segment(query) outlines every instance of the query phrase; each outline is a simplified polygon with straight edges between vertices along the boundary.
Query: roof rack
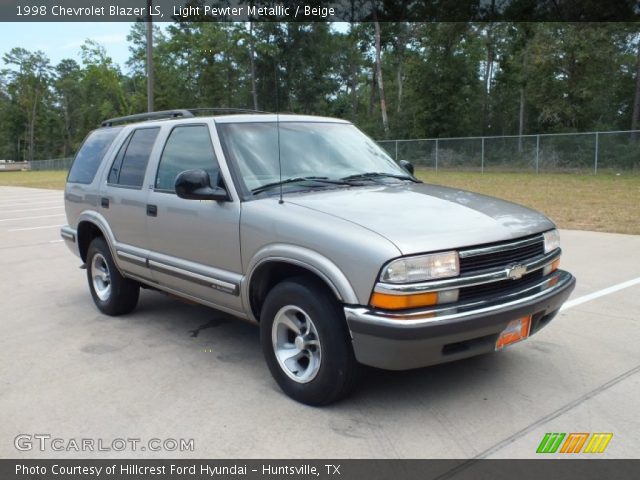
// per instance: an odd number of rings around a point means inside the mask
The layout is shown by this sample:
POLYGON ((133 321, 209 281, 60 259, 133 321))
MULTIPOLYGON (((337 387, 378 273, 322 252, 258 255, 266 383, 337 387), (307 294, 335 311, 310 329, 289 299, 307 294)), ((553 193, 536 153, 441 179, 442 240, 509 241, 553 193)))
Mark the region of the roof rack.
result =
POLYGON ((217 108, 198 108, 188 109, 188 111, 195 115, 202 113, 208 112, 219 113, 252 113, 267 114, 272 112, 263 111, 254 109, 242 108, 222 107, 217 108))
POLYGON ((171 110, 152 112, 131 115, 113 118, 106 120, 101 123, 101 127, 110 127, 119 124, 149 120, 155 120, 171 118, 189 118, 194 117, 193 113, 185 109, 179 110, 171 110))
POLYGON ((150 120, 156 120, 178 118, 190 118, 194 117, 198 114, 202 114, 207 112, 218 113, 255 113, 266 114, 271 112, 242 108, 225 108, 199 108, 187 109, 169 110, 137 114, 114 118, 106 120, 101 123, 101 127, 108 127, 120 124, 150 120))

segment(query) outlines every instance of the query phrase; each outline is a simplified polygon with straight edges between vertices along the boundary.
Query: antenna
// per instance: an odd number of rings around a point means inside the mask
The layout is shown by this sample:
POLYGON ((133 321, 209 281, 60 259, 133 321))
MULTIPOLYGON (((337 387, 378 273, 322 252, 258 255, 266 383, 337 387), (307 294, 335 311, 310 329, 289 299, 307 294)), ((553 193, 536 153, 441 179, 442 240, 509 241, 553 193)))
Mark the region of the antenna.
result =
POLYGON ((279 170, 280 192, 280 197, 279 202, 280 204, 284 203, 283 200, 283 195, 282 172, 281 154, 280 141, 280 129, 279 116, 279 112, 276 113, 277 135, 278 157, 279 170))
POLYGON ((277 139, 278 156, 279 176, 279 180, 280 184, 279 187, 280 193, 279 204, 284 204, 283 197, 282 170, 281 154, 280 137, 279 109, 279 89, 277 69, 278 69, 278 63, 276 62, 274 66, 275 95, 276 105, 276 117, 277 139))

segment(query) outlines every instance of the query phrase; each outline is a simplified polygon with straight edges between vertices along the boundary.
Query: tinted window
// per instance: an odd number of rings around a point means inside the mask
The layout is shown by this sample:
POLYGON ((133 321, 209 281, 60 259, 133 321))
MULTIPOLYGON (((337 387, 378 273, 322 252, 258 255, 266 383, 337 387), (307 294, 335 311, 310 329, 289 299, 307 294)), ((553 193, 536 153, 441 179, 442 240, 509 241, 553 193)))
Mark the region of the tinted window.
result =
POLYGON ((68 182, 88 184, 92 182, 99 167, 101 161, 104 155, 116 136, 121 130, 121 128, 107 128, 94 131, 87 137, 77 154, 70 170, 68 177, 68 182))
POLYGON ((174 128, 167 141, 160 161, 155 184, 157 190, 174 191, 175 179, 181 171, 193 169, 202 169, 208 172, 213 183, 218 175, 218 167, 207 126, 194 125, 174 128))
MULTIPOLYGON (((120 148, 125 150, 120 165, 119 172, 114 173, 113 168, 117 168, 118 164, 118 158, 116 158, 109 177, 111 182, 119 185, 126 186, 141 187, 143 182, 147 165, 159 128, 152 128, 148 129, 139 129, 134 131, 127 145, 120 148)), ((118 155, 120 158, 121 151, 118 155)))
POLYGON ((133 134, 130 134, 123 143, 120 148, 113 163, 110 171, 108 177, 108 183, 117 184, 120 171, 125 152, 133 134))

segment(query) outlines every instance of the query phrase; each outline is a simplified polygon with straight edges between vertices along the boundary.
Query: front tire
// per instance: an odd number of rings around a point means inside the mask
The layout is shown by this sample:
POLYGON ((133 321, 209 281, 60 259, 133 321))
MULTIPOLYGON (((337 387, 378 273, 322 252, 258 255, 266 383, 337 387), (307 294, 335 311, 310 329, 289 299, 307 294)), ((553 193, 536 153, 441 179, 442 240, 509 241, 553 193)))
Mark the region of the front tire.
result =
POLYGON ((352 389, 356 380, 358 366, 354 356, 343 312, 338 302, 321 282, 305 277, 297 277, 276 285, 267 295, 261 313, 261 344, 267 364, 274 378, 283 391, 293 399, 308 405, 326 405, 345 397, 352 389))
POLYGON ((105 241, 101 236, 93 240, 89 246, 86 259, 88 283, 95 304, 101 312, 111 316, 123 315, 130 312, 136 307, 139 296, 139 284, 122 276, 114 263, 111 253, 105 241))

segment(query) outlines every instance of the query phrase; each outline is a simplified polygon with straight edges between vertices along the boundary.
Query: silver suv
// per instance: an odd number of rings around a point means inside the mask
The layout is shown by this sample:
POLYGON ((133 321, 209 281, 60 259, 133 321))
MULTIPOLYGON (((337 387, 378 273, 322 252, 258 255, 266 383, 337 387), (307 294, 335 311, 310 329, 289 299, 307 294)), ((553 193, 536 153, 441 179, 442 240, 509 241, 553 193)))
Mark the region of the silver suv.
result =
POLYGON ((277 383, 291 398, 312 405, 328 404, 348 394, 356 379, 359 364, 394 370, 411 369, 494 351, 526 338, 547 325, 574 288, 574 277, 558 268, 561 253, 558 233, 551 221, 536 211, 483 195, 422 183, 413 176, 413 167, 407 162, 395 163, 378 145, 347 121, 310 116, 263 114, 224 114, 202 117, 187 109, 111 119, 87 136, 70 170, 65 190, 67 222, 60 234, 86 267, 89 287, 98 309, 109 316, 129 313, 136 307, 140 286, 167 292, 259 324, 264 357, 277 383))

